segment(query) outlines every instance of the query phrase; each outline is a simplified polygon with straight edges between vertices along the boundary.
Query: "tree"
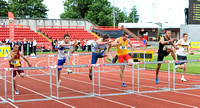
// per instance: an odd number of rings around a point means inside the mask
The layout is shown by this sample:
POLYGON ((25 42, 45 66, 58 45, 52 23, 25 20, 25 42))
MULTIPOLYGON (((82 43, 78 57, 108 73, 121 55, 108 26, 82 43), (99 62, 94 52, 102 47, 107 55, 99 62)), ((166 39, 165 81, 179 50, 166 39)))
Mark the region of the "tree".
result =
MULTIPOLYGON (((126 12, 122 11, 117 7, 115 7, 111 6, 111 3, 107 0, 65 0, 64 5, 64 14, 63 12, 60 16, 61 19, 87 19, 95 23, 100 26, 112 26, 113 24, 113 8, 115 8, 115 22, 117 26, 119 22, 124 22, 128 21, 129 18, 127 17, 126 12)), ((137 13, 136 10, 135 13, 137 13)))
POLYGON ((0 8, 0 17, 8 17, 8 3, 4 0, 0 0, 0 5, 1 3, 0 8))
POLYGON ((47 10, 48 12, 47 6, 45 6, 42 2, 45 0, 11 0, 7 1, 9 2, 9 9, 10 7, 9 11, 13 13, 15 17, 26 18, 46 18, 47 16, 47 10))
MULTIPOLYGON (((129 14, 127 21, 127 23, 133 23, 133 8, 132 8, 130 13, 129 14)), ((139 20, 139 15, 137 14, 137 10, 135 6, 134 7, 134 21, 136 24, 139 20)))

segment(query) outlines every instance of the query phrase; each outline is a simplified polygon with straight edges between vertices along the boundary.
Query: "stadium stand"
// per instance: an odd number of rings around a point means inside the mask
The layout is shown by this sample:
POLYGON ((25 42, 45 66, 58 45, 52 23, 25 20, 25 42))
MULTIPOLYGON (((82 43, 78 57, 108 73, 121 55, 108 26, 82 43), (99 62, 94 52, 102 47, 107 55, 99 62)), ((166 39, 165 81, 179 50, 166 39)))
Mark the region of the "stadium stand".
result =
POLYGON ((41 25, 38 29, 39 31, 47 36, 52 39, 58 40, 59 39, 63 39, 63 37, 65 34, 69 34, 70 35, 70 39, 72 40, 77 39, 81 39, 79 40, 84 39, 86 40, 91 39, 95 39, 96 41, 97 37, 90 33, 85 30, 84 31, 84 27, 78 26, 72 27, 74 26, 48 26, 50 27, 46 26, 42 26, 45 28, 41 28, 41 25))
MULTIPOLYGON (((17 41, 19 38, 22 42, 24 38, 27 40, 31 39, 32 41, 33 37, 37 42, 38 43, 49 43, 49 41, 44 37, 43 37, 37 33, 36 33, 32 30, 30 30, 30 26, 26 25, 21 25, 21 26, 19 29, 18 26, 15 26, 14 40, 17 41)), ((5 26, 7 27, 2 28, 4 27, 0 27, 0 39, 1 41, 5 41, 7 37, 8 39, 9 37, 9 26, 5 26)))

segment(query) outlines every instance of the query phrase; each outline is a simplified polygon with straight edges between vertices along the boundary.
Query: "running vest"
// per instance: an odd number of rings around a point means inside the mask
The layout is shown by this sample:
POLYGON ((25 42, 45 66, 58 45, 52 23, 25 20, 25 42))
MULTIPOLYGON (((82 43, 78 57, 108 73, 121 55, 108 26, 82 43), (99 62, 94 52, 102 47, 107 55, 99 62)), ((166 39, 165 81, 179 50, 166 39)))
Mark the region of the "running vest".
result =
MULTIPOLYGON (((169 42, 166 44, 164 44, 164 45, 159 42, 159 50, 157 51, 166 51, 169 46, 170 48, 170 43, 169 42)), ((164 41, 168 41, 170 40, 170 38, 167 40, 164 36, 164 41)))
POLYGON ((13 51, 11 51, 11 59, 13 57, 15 58, 11 61, 10 66, 11 67, 17 67, 21 66, 20 57, 20 53, 19 55, 20 51, 17 51, 17 55, 14 57, 13 51))
MULTIPOLYGON (((115 53, 119 56, 120 55, 128 54, 127 47, 128 49, 128 40, 127 40, 123 42, 119 45, 117 45, 117 53, 115 53)), ((121 36, 119 39, 119 43, 122 41, 121 36)))
MULTIPOLYGON (((100 54, 101 53, 106 50, 107 46, 107 44, 103 45, 96 44, 98 43, 96 42, 95 42, 93 47, 92 48, 92 52, 100 54)), ((101 40, 103 41, 102 37, 101 40)))
POLYGON ((179 48, 176 53, 178 55, 182 56, 186 56, 186 52, 188 51, 189 43, 189 41, 186 41, 186 42, 182 39, 181 38, 182 44, 177 46, 179 47, 177 48, 179 48))
MULTIPOLYGON (((68 54, 69 56, 70 46, 66 46, 68 47, 59 47, 58 50, 58 58, 56 59, 61 60, 65 58, 65 54, 68 54)), ((70 40, 68 44, 71 45, 71 44, 70 40)))

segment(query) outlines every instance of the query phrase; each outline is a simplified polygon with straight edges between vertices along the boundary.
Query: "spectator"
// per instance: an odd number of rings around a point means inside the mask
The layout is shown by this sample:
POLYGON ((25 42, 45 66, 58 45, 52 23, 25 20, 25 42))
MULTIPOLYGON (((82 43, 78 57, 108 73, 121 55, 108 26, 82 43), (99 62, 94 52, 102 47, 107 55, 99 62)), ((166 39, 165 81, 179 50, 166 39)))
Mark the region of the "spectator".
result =
POLYGON ((2 24, 3 29, 5 26, 5 20, 2 24))
POLYGON ((37 43, 36 40, 33 39, 33 47, 34 53, 36 56, 36 47, 37 43))
POLYGON ((18 28, 22 28, 19 20, 18 27, 18 28))
POLYGON ((10 42, 9 38, 6 38, 6 44, 9 44, 10 42))
POLYGON ((33 47, 33 41, 32 43, 31 39, 29 39, 28 43, 29 53, 29 57, 32 53, 33 47))
POLYGON ((77 42, 79 49, 80 47, 80 40, 78 38, 77 42))
POLYGON ((24 55, 27 55, 27 43, 25 38, 23 41, 23 45, 22 43, 23 47, 23 51, 24 55))
POLYGON ((17 43, 19 46, 19 50, 21 53, 21 48, 22 44, 20 40, 18 39, 17 43))
POLYGON ((3 44, 1 40, 0 42, 0 45, 3 44))
POLYGON ((54 39, 52 41, 52 51, 55 52, 55 49, 56 43, 54 39))
POLYGON ((143 36, 143 43, 145 46, 146 48, 147 44, 147 41, 143 36))
POLYGON ((91 52, 92 40, 90 38, 87 42, 88 50, 88 52, 91 52))
POLYGON ((14 43, 15 43, 13 39, 12 38, 12 42, 10 42, 10 47, 12 51, 13 49, 14 43))
POLYGON ((85 43, 83 38, 81 42, 80 42, 82 50, 83 51, 84 51, 84 47, 85 43))

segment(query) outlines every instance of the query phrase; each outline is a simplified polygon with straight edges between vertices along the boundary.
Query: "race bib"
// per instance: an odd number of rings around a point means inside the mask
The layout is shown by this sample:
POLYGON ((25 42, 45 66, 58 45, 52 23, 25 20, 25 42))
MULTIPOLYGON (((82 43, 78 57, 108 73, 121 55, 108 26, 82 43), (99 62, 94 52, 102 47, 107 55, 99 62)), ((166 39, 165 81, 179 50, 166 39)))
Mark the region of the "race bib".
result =
POLYGON ((183 50, 184 48, 183 52, 187 52, 188 48, 187 46, 183 46, 183 50))
POLYGON ((122 46, 121 44, 120 49, 127 49, 127 47, 126 46, 122 46))
POLYGON ((97 54, 98 53, 100 53, 104 50, 101 48, 100 48, 96 49, 97 54))
POLYGON ((71 49, 66 49, 65 48, 64 53, 69 53, 67 52, 71 49))
POLYGON ((17 59, 13 59, 15 60, 11 61, 11 65, 14 65, 14 67, 20 66, 20 61, 17 59))
POLYGON ((170 45, 164 45, 163 50, 164 51, 166 51, 169 46, 170 45))

